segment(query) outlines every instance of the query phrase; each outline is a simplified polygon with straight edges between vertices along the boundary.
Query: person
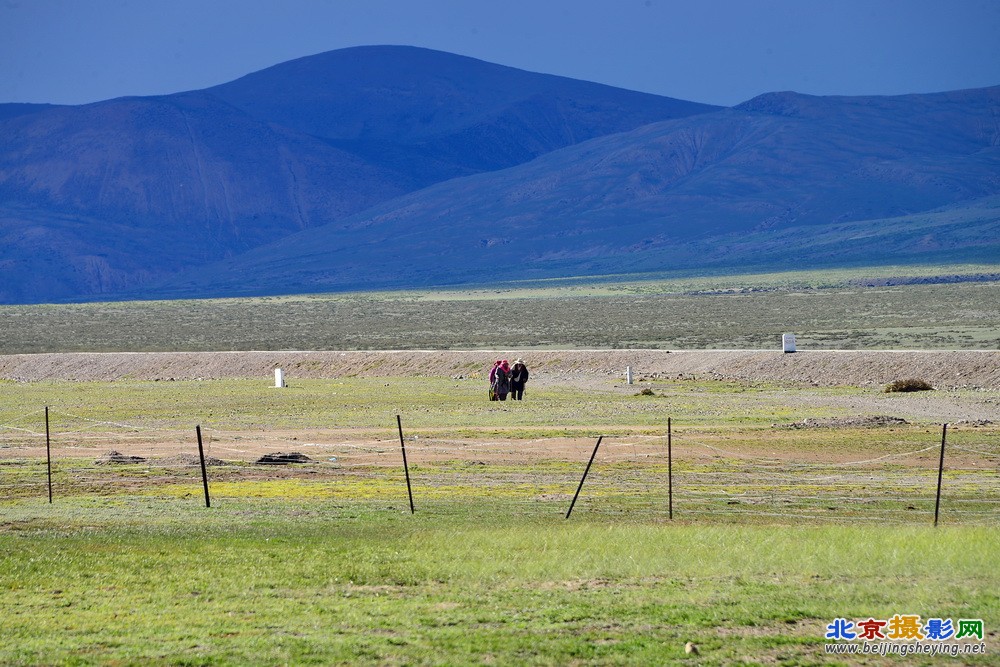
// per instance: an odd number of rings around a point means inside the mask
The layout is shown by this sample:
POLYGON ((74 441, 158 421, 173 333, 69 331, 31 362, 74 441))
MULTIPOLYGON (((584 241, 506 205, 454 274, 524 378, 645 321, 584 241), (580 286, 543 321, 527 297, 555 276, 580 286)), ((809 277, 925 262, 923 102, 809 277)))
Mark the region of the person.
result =
POLYGON ((494 363, 489 373, 489 397, 490 401, 494 401, 498 400, 495 389, 496 385, 496 375, 502 362, 498 358, 494 363))
POLYGON ((511 396, 512 400, 522 400, 525 385, 529 377, 529 372, 522 359, 518 358, 511 369, 510 382, 511 396))
POLYGON ((510 390, 510 368, 508 360, 504 359, 495 363, 493 369, 490 374, 491 390, 491 400, 505 401, 510 390))

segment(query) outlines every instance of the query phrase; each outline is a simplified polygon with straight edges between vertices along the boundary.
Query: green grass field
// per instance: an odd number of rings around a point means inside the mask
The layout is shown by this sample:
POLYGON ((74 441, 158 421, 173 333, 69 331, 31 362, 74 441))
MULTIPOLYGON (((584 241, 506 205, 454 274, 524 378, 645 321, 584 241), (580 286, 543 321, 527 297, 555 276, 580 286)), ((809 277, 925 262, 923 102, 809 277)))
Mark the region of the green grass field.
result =
POLYGON ((991 655, 965 664, 995 664, 1000 610, 996 529, 981 528, 733 526, 525 517, 456 508, 453 513, 383 511, 355 503, 264 501, 223 503, 209 510, 190 504, 131 498, 73 499, 48 508, 35 502, 5 503, 0 559, 4 637, 0 650, 2 664, 143 664, 198 665, 277 664, 695 664, 824 664, 823 633, 834 617, 888 618, 897 613, 983 619, 991 655), (684 655, 688 640, 701 648, 697 660, 684 655))
MULTIPOLYGON (((663 380, 625 388, 620 380, 605 377, 583 386, 530 387, 528 402, 499 404, 485 401, 484 378, 471 376, 461 380, 444 377, 346 377, 323 379, 296 378, 287 390, 272 391, 270 378, 159 382, 149 381, 1 383, 0 425, 48 405, 65 413, 78 413, 97 420, 139 422, 145 427, 192 428, 196 422, 232 431, 265 425, 272 429, 359 427, 378 429, 395 426, 395 414, 407 416, 411 427, 480 433, 517 426, 515 436, 532 437, 562 433, 567 428, 611 429, 662 428, 668 415, 687 423, 760 425, 840 414, 846 409, 794 401, 795 390, 775 385, 693 380, 663 380), (647 386, 652 388, 653 396, 636 395, 647 386)), ((871 389, 844 387, 811 388, 810 397, 870 397, 891 412, 902 397, 871 389)), ((948 394, 976 397, 976 392, 957 390, 948 394)))
MULTIPOLYGON (((996 664, 1000 643, 1000 475, 1000 428, 958 424, 950 438, 942 525, 931 527, 940 425, 921 414, 940 401, 987 405, 993 394, 973 391, 937 392, 916 402, 875 389, 790 387, 687 380, 655 382, 651 398, 608 382, 590 391, 558 384, 533 388, 523 405, 484 402, 481 382, 434 378, 303 379, 287 391, 273 391, 261 380, 5 383, 0 393, 0 621, 0 665, 473 664, 858 664, 860 660, 824 654, 824 633, 835 618, 887 620, 894 615, 983 620, 987 655, 959 659, 962 664, 996 664), (198 467, 160 465, 157 455, 195 450, 193 424, 205 425, 210 453, 232 463, 209 469, 213 506, 205 508, 198 467), (855 400, 872 401, 876 413, 906 416, 909 423, 877 427, 787 428, 804 419, 851 417, 855 400), (46 502, 44 459, 20 453, 43 444, 40 406, 53 410, 55 499, 46 502), (282 469, 255 468, 241 451, 285 450, 301 446, 316 462, 282 469), (674 419, 674 519, 668 518, 664 442, 666 416, 674 419), (394 415, 403 415, 417 512, 409 512, 394 415), (95 465, 94 458, 111 446, 152 457, 138 466, 95 465), (598 433, 607 436, 570 519, 564 517, 598 433), (698 645, 698 655, 684 653, 688 641, 698 645)), ((865 664, 941 664, 942 658, 868 659, 865 664)))

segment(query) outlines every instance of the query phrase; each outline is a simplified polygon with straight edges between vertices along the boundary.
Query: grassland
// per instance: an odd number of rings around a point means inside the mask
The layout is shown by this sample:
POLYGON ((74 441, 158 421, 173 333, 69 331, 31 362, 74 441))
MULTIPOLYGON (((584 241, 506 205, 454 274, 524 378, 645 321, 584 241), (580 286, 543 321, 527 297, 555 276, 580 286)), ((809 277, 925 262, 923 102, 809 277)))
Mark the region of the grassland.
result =
MULTIPOLYGON (((658 525, 644 522, 537 519, 466 512, 410 515, 333 502, 255 501, 203 509, 122 497, 114 501, 73 499, 46 510, 31 504, 6 505, 0 555, 4 641, 0 646, 0 663, 11 665, 63 664, 226 665, 267 664, 717 664, 821 664, 824 627, 836 617, 886 618, 900 612, 983 619, 993 653, 965 664, 993 664, 999 616, 996 531, 971 528, 941 529, 887 528, 658 525), (690 640, 700 646, 700 657, 686 656, 683 645, 690 640)), ((939 664, 929 659, 906 664, 939 664)))
MULTIPOLYGON (((1000 437, 996 390, 955 389, 910 395, 884 394, 879 387, 789 385, 668 377, 643 378, 648 396, 611 375, 565 373, 531 382, 524 403, 488 403, 478 367, 463 375, 296 377, 291 387, 275 391, 265 379, 0 382, 0 665, 659 664, 942 664, 934 657, 848 659, 824 653, 825 633, 833 619, 887 619, 896 614, 984 621, 986 654, 954 662, 996 665, 1000 648, 1000 437), (191 464, 195 423, 204 426, 208 454, 225 460, 209 468, 212 507, 204 506, 199 466, 191 464), (941 526, 932 527, 941 422, 950 423, 941 526), (253 464, 261 452, 304 451, 313 461, 280 469, 253 464), (52 413, 54 503, 47 503, 43 405, 52 413), (416 513, 409 512, 395 416, 403 418, 416 513), (564 518, 597 435, 606 436, 571 518, 564 518), (128 466, 96 463, 110 447, 145 458, 128 466), (670 465, 666 458, 666 418, 673 421, 670 465)), ((811 347, 997 348, 1000 308, 994 282, 936 282, 943 274, 996 273, 997 267, 930 267, 928 284, 888 285, 903 273, 890 267, 863 280, 848 272, 700 279, 561 281, 499 289, 206 301, 4 307, 0 313, 1 351, 561 347, 774 347, 775 335, 790 329, 811 347)))
MULTIPOLYGON (((964 664, 995 664, 1000 622, 998 428, 960 424, 952 435, 943 524, 931 528, 939 417, 959 403, 990 408, 993 392, 954 391, 916 397, 850 387, 818 388, 687 380, 649 381, 650 397, 611 378, 588 389, 556 382, 535 386, 522 404, 485 402, 480 379, 357 377, 301 380, 284 392, 257 380, 6 383, 0 393, 0 423, 25 430, 0 430, 0 612, 4 629, 0 664, 242 665, 247 664, 844 664, 823 651, 825 627, 837 617, 886 619, 896 614, 983 619, 987 656, 963 659, 964 664), (159 465, 156 452, 193 451, 192 424, 208 427, 211 454, 237 460, 211 469, 212 508, 203 507, 197 467, 159 465), (55 450, 55 502, 46 503, 44 461, 21 453, 40 442, 40 405, 52 406, 55 450), (908 418, 908 425, 789 428, 795 422, 857 418, 858 406, 908 418), (316 462, 277 470, 256 467, 234 447, 254 453, 301 446, 316 462), (417 513, 409 513, 395 430, 395 414, 403 414, 417 513), (675 519, 668 518, 664 437, 666 416, 674 418, 675 519), (608 436, 571 519, 564 515, 597 433, 608 436), (99 466, 92 460, 110 446, 154 456, 139 466, 99 466), (700 648, 697 656, 684 653, 689 640, 700 648)), ((898 664, 940 664, 940 658, 910 658, 898 664)))
POLYGON ((845 270, 704 278, 610 277, 600 280, 557 280, 482 289, 337 294, 216 300, 74 304, 0 307, 0 350, 1 354, 74 351, 445 349, 496 348, 771 348, 782 332, 793 332, 810 349, 1000 349, 1000 292, 993 277, 1000 273, 998 265, 931 267, 887 267, 863 272, 845 270))
MULTIPOLYGON (((529 384, 526 402, 487 402, 484 379, 475 374, 462 379, 446 377, 349 377, 318 379, 298 378, 286 390, 274 390, 266 378, 160 382, 144 381, 3 383, 0 401, 0 424, 31 425, 36 432, 41 428, 42 407, 102 422, 124 422, 144 428, 191 429, 196 423, 224 430, 271 430, 346 429, 368 435, 395 429, 395 415, 402 414, 416 434, 483 436, 501 433, 518 440, 584 431, 593 434, 662 432, 668 416, 678 424, 730 429, 752 429, 810 419, 868 414, 889 414, 920 423, 956 422, 968 416, 996 412, 996 393, 971 389, 917 394, 886 394, 881 387, 789 387, 776 384, 679 379, 662 379, 629 386, 613 377, 556 380, 529 384), (649 396, 639 395, 642 388, 654 392, 649 396)), ((74 421, 54 421, 54 429, 75 430, 88 424, 74 421)))

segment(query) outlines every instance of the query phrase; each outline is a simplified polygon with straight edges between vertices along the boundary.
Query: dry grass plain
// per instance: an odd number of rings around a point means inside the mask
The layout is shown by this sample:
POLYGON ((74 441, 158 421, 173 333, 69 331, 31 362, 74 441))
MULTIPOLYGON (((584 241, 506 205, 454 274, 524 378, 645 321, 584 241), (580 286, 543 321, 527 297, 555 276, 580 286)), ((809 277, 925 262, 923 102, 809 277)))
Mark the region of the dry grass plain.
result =
POLYGON ((474 349, 776 349, 783 333, 795 333, 805 350, 836 349, 1000 349, 1000 292, 997 288, 998 265, 919 267, 915 266, 703 278, 607 277, 603 279, 559 280, 476 289, 309 295, 218 300, 0 306, 0 354, 89 351, 353 350, 474 349))

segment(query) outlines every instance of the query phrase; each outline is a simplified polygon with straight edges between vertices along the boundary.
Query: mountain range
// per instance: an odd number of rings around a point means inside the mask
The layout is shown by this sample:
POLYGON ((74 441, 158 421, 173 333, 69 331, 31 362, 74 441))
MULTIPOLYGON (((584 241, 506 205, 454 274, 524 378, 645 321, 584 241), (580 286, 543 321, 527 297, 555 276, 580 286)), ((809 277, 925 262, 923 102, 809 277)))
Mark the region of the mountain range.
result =
POLYGON ((287 62, 212 88, 156 97, 122 98, 81 106, 0 104, 0 303, 240 295, 459 284, 615 273, 773 269, 895 262, 1000 261, 1000 88, 889 97, 814 97, 787 92, 765 94, 732 108, 722 108, 515 69, 427 49, 385 46, 344 49, 287 62))

